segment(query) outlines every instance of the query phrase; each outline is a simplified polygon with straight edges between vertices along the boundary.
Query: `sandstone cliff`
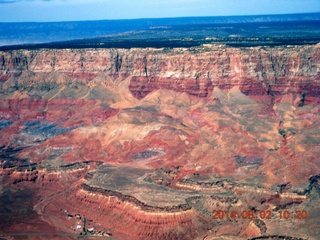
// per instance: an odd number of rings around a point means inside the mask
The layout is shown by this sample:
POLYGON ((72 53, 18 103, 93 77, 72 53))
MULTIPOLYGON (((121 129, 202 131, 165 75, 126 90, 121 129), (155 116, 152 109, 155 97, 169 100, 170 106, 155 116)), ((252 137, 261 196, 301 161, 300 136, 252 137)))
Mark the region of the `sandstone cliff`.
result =
MULTIPOLYGON (((160 88, 189 93, 196 96, 205 97, 215 87, 222 89, 230 89, 235 86, 239 86, 240 91, 248 95, 281 95, 289 93, 306 95, 315 97, 319 95, 320 83, 319 64, 320 45, 309 46, 265 47, 239 48, 227 48, 223 46, 209 45, 187 49, 132 49, 128 50, 120 49, 75 49, 53 50, 20 50, 0 53, 0 81, 3 82, 2 92, 14 91, 15 88, 24 89, 51 90, 57 85, 76 81, 81 89, 81 84, 86 84, 98 76, 109 78, 113 81, 120 81, 130 77, 129 90, 138 98, 144 97, 153 90, 160 88)), ((49 97, 41 95, 38 97, 49 97)))
POLYGON ((299 46, 231 48, 220 45, 209 45, 192 48, 158 49, 61 49, 17 50, 0 52, 0 178, 2 182, 0 189, 0 224, 0 231, 10 236, 17 232, 36 232, 43 234, 42 229, 49 233, 62 232, 63 236, 73 239, 83 234, 130 239, 212 239, 219 237, 226 239, 275 236, 315 239, 319 234, 319 200, 320 146, 320 44, 299 46), (258 216, 260 211, 271 211, 272 219, 226 219, 212 219, 213 211, 235 211, 239 213, 251 210, 258 216), (279 210, 293 213, 304 210, 309 213, 308 219, 279 219, 279 210), (16 204, 9 204, 5 199, 16 199, 16 204))

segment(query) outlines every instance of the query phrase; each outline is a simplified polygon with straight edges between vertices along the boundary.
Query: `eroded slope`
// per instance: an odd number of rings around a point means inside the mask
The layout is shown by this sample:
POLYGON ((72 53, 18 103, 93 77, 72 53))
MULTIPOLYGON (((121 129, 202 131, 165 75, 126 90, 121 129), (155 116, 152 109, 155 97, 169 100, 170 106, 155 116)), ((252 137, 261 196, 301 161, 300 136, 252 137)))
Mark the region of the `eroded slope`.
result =
POLYGON ((319 66, 319 45, 306 46, 235 48, 213 45, 187 49, 107 49, 9 51, 0 53, 1 99, 0 103, 1 183, 2 214, 6 219, 1 226, 1 233, 15 237, 17 232, 27 237, 42 236, 74 238, 82 234, 124 239, 182 239, 247 238, 265 236, 276 238, 283 236, 314 240, 319 234, 319 157, 320 153, 319 66), (212 219, 214 210, 243 212, 252 211, 258 216, 262 210, 272 213, 270 219, 232 218, 212 219), (279 212, 287 210, 292 214, 303 210, 308 212, 308 219, 280 219, 279 212), (17 205, 10 205, 5 198, 17 199, 17 205))

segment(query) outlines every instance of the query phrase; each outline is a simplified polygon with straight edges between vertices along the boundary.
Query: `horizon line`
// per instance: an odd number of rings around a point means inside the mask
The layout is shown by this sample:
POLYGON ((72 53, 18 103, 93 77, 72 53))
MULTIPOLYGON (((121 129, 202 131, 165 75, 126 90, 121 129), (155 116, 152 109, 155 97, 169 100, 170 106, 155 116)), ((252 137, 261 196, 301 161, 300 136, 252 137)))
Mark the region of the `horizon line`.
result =
POLYGON ((141 20, 145 20, 166 19, 172 19, 193 18, 220 18, 245 17, 249 17, 270 16, 278 16, 299 15, 306 15, 319 14, 320 17, 320 11, 318 12, 305 12, 291 13, 265 14, 242 15, 229 15, 209 16, 186 16, 166 17, 162 17, 148 18, 150 17, 142 18, 136 18, 110 19, 106 19, 86 20, 79 20, 63 21, 65 20, 57 21, 23 21, 11 22, 13 21, 7 22, 0 22, 0 24, 9 24, 30 23, 40 23, 38 24, 45 23, 62 23, 83 22, 87 22, 108 21, 122 21, 141 20))

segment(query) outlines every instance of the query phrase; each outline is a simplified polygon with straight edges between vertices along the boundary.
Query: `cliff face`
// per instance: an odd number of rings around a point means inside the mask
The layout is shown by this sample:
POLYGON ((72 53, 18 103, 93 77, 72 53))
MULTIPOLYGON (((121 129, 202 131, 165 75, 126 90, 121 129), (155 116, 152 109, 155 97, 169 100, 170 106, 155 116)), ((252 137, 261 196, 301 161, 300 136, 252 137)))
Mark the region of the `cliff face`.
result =
POLYGON ((55 49, 23 50, 0 52, 0 180, 0 231, 9 235, 18 232, 41 232, 45 229, 50 233, 61 232, 72 240, 82 234, 114 237, 121 239, 199 239, 221 237, 227 239, 267 236, 278 236, 315 239, 319 236, 319 190, 317 182, 320 171, 320 70, 320 44, 304 46, 229 48, 215 44, 193 48, 159 49, 55 49), (213 212, 234 211, 241 215, 242 211, 254 211, 257 219, 227 218, 213 219, 213 212), (289 219, 285 222, 279 218, 279 210, 288 210, 291 214, 305 210, 310 214, 307 219, 289 219), (271 219, 259 218, 260 211, 270 211, 271 219), (16 199, 17 204, 8 204, 7 199, 16 199))
MULTIPOLYGON (((277 95, 282 95, 287 93, 302 94, 309 96, 318 96, 320 90, 319 69, 320 45, 313 46, 293 46, 269 48, 265 47, 245 48, 226 48, 222 46, 205 46, 188 49, 105 49, 39 50, 31 51, 23 50, 0 53, 0 81, 5 82, 12 77, 22 78, 23 73, 33 74, 35 79, 44 74, 47 75, 57 72, 80 82, 89 81, 102 74, 114 80, 121 80, 131 77, 129 89, 138 99, 144 97, 153 90, 161 88, 182 92, 186 92, 196 96, 205 97, 215 87, 222 89, 230 89, 235 86, 239 86, 241 91, 248 95, 262 95, 266 94, 277 95)), ((45 81, 48 87, 54 83, 49 78, 45 81)), ((41 85, 41 81, 35 84, 41 85)))

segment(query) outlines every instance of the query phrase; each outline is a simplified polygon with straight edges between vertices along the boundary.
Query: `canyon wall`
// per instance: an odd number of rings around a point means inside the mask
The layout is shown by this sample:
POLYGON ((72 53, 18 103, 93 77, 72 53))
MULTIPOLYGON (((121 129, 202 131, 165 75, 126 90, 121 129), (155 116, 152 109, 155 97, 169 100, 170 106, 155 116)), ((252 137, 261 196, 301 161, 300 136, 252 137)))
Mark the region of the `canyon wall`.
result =
POLYGON ((320 92, 320 44, 309 46, 297 46, 234 48, 216 45, 210 45, 186 49, 181 48, 175 49, 75 49, 51 50, 44 49, 38 50, 20 50, 5 52, 0 52, 0 81, 4 83, 12 78, 22 78, 24 73, 30 77, 28 84, 32 85, 41 85, 41 79, 45 78, 46 85, 41 86, 51 88, 60 83, 68 77, 84 84, 98 76, 108 77, 115 81, 130 78, 129 90, 138 98, 142 98, 152 91, 160 88, 189 93, 196 96, 205 97, 215 87, 222 89, 230 89, 235 86, 239 86, 241 91, 248 95, 282 95, 288 93, 317 97, 320 92), (56 72, 64 74, 66 78, 54 76, 56 72))
POLYGON ((74 239, 85 235, 89 239, 97 236, 120 239, 257 239, 261 237, 297 239, 318 239, 319 227, 320 121, 320 44, 300 46, 258 47, 233 48, 220 45, 206 45, 191 48, 155 49, 150 48, 114 49, 49 49, 1 51, 0 57, 0 233, 9 238, 21 234, 27 239, 40 238, 74 239), (305 219, 280 219, 279 212, 288 210, 291 214, 304 211, 310 215, 305 219), (213 212, 237 212, 238 217, 214 218, 213 212), (240 215, 250 211, 256 215, 255 220, 240 215), (270 219, 259 217, 262 211, 270 213, 270 219))

